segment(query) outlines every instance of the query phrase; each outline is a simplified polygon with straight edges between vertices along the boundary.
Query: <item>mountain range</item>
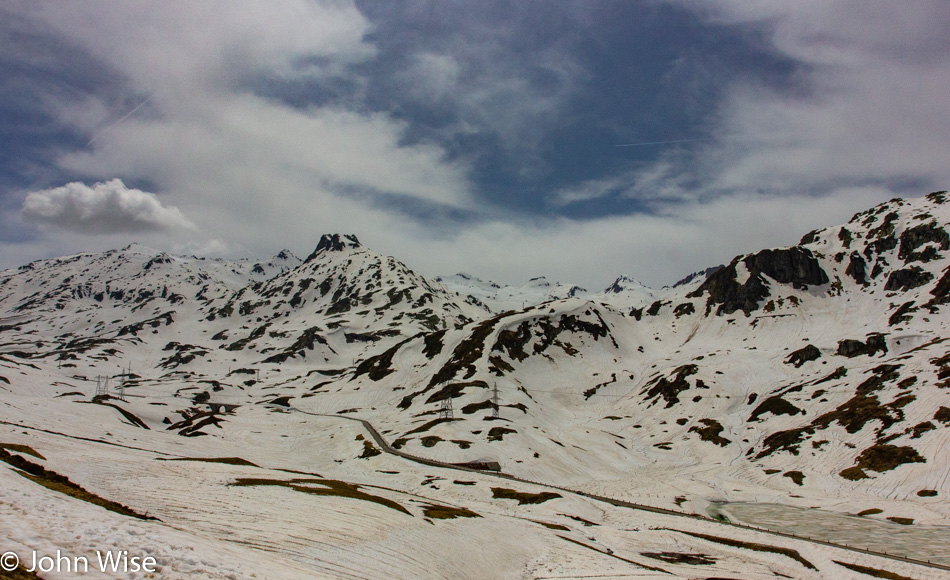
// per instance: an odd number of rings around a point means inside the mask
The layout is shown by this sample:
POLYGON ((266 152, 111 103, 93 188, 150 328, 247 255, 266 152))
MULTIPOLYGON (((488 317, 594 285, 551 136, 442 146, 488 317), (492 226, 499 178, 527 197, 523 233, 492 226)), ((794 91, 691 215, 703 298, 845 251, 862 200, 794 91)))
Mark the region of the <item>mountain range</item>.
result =
MULTIPOLYGON (((328 442, 327 458, 289 461, 282 453, 319 453, 308 432, 327 434, 342 427, 313 427, 301 414, 357 418, 371 423, 395 450, 443 463, 496 465, 505 475, 703 516, 720 502, 772 503, 855 514, 890 525, 946 525, 950 520, 950 444, 950 194, 938 191, 917 199, 894 199, 856 215, 848 223, 807 233, 796 246, 765 249, 691 275, 670 288, 651 289, 624 275, 600 293, 536 277, 519 287, 503 286, 465 274, 430 279, 362 245, 355 235, 326 234, 304 260, 285 250, 266 261, 212 259, 172 255, 133 244, 118 250, 38 260, 0 274, 0 412, 7 449, 47 442, 85 485, 135 504, 135 485, 107 479, 114 468, 68 462, 68 444, 33 439, 43 431, 181 455, 213 457, 225 448, 258 467, 268 461, 296 474, 330 470, 334 461, 357 471, 364 490, 393 468, 362 469, 380 453, 369 437, 354 436, 352 453, 328 442)), ((438 497, 450 484, 420 466, 419 480, 398 489, 438 497)), ((193 522, 154 497, 146 501, 163 521, 193 522)), ((730 573, 766 574, 736 563, 730 573)), ((297 562, 319 557, 292 551, 297 562)), ((550 525, 578 524, 579 516, 550 525)), ((200 534, 217 537, 211 524, 200 534)), ((478 568, 495 577, 501 570, 478 568)))

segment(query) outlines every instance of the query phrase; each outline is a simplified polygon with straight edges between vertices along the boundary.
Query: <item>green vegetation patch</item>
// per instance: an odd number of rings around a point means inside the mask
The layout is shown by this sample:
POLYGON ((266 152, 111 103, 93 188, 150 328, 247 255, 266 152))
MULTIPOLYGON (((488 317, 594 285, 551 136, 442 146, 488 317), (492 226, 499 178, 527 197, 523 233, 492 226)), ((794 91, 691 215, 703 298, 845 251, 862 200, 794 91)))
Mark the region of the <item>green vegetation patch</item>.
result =
POLYGON ((890 580, 914 580, 914 579, 894 573, 883 570, 852 564, 842 562, 833 560, 834 563, 853 571, 877 578, 882 578, 890 580))
POLYGON ((133 517, 144 520, 154 520, 158 518, 141 514, 128 507, 121 504, 101 497, 86 490, 62 475, 47 469, 24 458, 10 453, 5 449, 0 449, 0 461, 4 461, 14 467, 16 473, 46 488, 83 501, 94 504, 119 514, 133 517))
POLYGON ((813 564, 801 556, 799 552, 793 549, 773 546, 762 544, 735 540, 704 534, 673 529, 668 530, 713 542, 718 543, 732 547, 737 547, 759 552, 769 552, 782 555, 790 558, 800 563, 807 568, 813 570, 818 570, 813 564))
POLYGON ((44 456, 36 451, 31 447, 27 445, 7 443, 0 443, 0 448, 19 453, 31 455, 42 460, 47 460, 44 456))
POLYGON ((359 485, 337 480, 313 478, 299 478, 287 480, 264 478, 240 478, 230 485, 241 487, 270 486, 285 487, 299 492, 313 495, 343 497, 376 503, 411 516, 412 514, 405 508, 393 500, 361 491, 359 485), (315 485, 324 487, 310 487, 315 485))
POLYGON ((554 499, 561 498, 561 495, 553 492, 530 493, 524 492, 519 492, 509 488, 492 487, 493 498, 500 499, 510 499, 517 500, 520 505, 528 505, 539 504, 554 499))

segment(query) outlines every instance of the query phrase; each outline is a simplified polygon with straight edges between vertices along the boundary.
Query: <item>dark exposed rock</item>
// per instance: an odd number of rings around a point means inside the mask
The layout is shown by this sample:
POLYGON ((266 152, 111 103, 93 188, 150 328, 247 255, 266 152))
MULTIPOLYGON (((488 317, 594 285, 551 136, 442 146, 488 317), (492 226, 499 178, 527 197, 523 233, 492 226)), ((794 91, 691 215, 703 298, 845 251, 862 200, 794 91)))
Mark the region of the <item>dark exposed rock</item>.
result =
POLYGON ((365 374, 373 381, 379 381, 395 371, 392 367, 392 360, 395 354, 411 338, 403 341, 395 345, 381 354, 374 356, 368 358, 358 364, 353 376, 353 379, 365 374))
POLYGON ((315 259, 320 252, 325 251, 341 251, 347 248, 358 248, 362 246, 355 235, 324 234, 321 238, 313 253, 303 263, 308 263, 315 259))
POLYGON ((950 408, 941 406, 936 412, 933 419, 942 423, 950 425, 950 408))
POLYGON ((723 426, 718 421, 711 419, 701 419, 700 421, 703 425, 703 427, 694 426, 689 429, 689 432, 696 432, 702 441, 707 441, 723 447, 727 446, 731 441, 725 438, 720 435, 723 430, 723 426))
POLYGON ((932 422, 926 421, 918 424, 914 426, 912 430, 911 439, 918 439, 923 436, 923 434, 929 431, 935 430, 936 426, 932 422))
POLYGON ((884 291, 905 291, 920 287, 934 279, 934 275, 917 266, 912 267, 891 272, 884 287, 884 291))
POLYGON ((488 441, 502 441, 506 434, 517 433, 516 430, 504 427, 494 427, 489 430, 487 435, 488 441))
POLYGON ((531 339, 530 324, 528 321, 524 321, 514 330, 500 330, 491 351, 502 351, 507 353, 508 357, 519 362, 527 359, 529 355, 525 352, 524 348, 531 339))
POLYGON ((889 326, 893 326, 905 322, 911 321, 913 317, 910 314, 918 310, 918 308, 914 306, 914 301, 910 301, 903 304, 895 310, 889 318, 888 322, 889 326))
POLYGON ((886 355, 888 351, 884 335, 882 334, 872 334, 863 342, 857 340, 849 339, 840 340, 838 344, 837 355, 850 358, 864 355, 871 356, 879 352, 886 355))
POLYGON ((463 395, 465 388, 472 388, 489 389, 488 383, 480 380, 475 381, 455 383, 447 384, 438 391, 432 394, 426 401, 427 404, 441 401, 445 399, 456 398, 463 395))
POLYGON ((841 227, 838 234, 838 239, 841 241, 845 248, 850 248, 851 243, 853 238, 851 232, 845 227, 841 227))
POLYGON ((900 235, 900 241, 899 258, 903 259, 906 263, 916 261, 927 262, 940 257, 936 250, 946 251, 950 246, 950 238, 945 229, 939 226, 934 221, 926 224, 921 224, 906 230, 900 235), (917 251, 921 246, 931 243, 935 244, 919 252, 917 251))
POLYGON ((584 391, 584 396, 585 400, 589 400, 591 396, 595 395, 599 389, 603 387, 616 382, 617 378, 616 373, 612 373, 611 379, 605 382, 598 384, 591 388, 584 391))
POLYGON ((800 471, 789 471, 784 473, 783 472, 783 477, 787 477, 791 479, 796 484, 799 486, 803 486, 804 478, 804 474, 800 471))
POLYGON ((265 334, 267 329, 271 323, 267 323, 255 329, 246 337, 230 344, 224 347, 227 351, 239 351, 244 349, 251 342, 260 338, 265 334))
POLYGON ((816 229, 809 232, 802 237, 798 245, 805 245, 810 244, 818 240, 818 235, 824 230, 820 229, 816 229))
POLYGON ((750 422, 758 421, 758 417, 766 413, 770 413, 774 415, 789 415, 793 416, 803 412, 780 396, 776 395, 765 400, 753 411, 748 420, 750 422))
POLYGON ((821 351, 813 345, 808 345, 791 353, 785 361, 785 364, 793 364, 797 369, 807 362, 816 360, 821 357, 821 351))
POLYGON ((858 283, 864 285, 868 285, 865 259, 858 252, 852 252, 850 258, 849 265, 844 272, 858 283))
POLYGON ((669 408, 679 402, 678 394, 690 388, 690 385, 686 378, 697 373, 699 368, 695 365, 690 364, 681 366, 674 370, 670 377, 658 377, 647 383, 646 387, 640 394, 646 394, 645 400, 649 402, 652 398, 651 406, 657 402, 661 396, 666 403, 665 408, 669 408))
POLYGON ((810 425, 775 433, 765 438, 763 442, 763 449, 755 457, 756 461, 778 451, 786 451, 798 456, 799 447, 806 435, 812 435, 819 429, 825 429, 836 422, 845 428, 848 433, 858 433, 868 422, 879 421, 881 425, 877 430, 878 436, 893 425, 905 419, 901 409, 915 399, 915 395, 905 395, 883 406, 875 393, 883 388, 885 383, 894 381, 901 377, 897 371, 901 365, 881 365, 871 370, 872 374, 857 387, 853 398, 833 410, 818 417, 810 425))
POLYGON ((676 306, 674 309, 674 314, 676 318, 685 315, 690 315, 695 312, 695 308, 692 302, 686 302, 676 306))
POLYGON ((314 349, 316 344, 318 343, 329 347, 328 340, 319 333, 320 327, 312 327, 307 329, 288 347, 282 352, 269 357, 263 362, 270 363, 281 363, 293 357, 306 355, 305 351, 310 351, 314 349))
POLYGON ((433 333, 426 334, 424 338, 424 343, 423 354, 430 360, 439 354, 440 354, 443 348, 443 338, 447 331, 445 330, 441 330, 433 333))
POLYGON ((856 465, 840 472, 839 476, 853 481, 868 478, 865 470, 872 470, 880 473, 891 470, 903 464, 910 463, 926 463, 926 459, 919 454, 916 450, 908 446, 897 446, 886 444, 876 444, 862 452, 856 459, 856 465))
POLYGON ((942 276, 930 293, 934 298, 929 301, 926 305, 928 307, 932 307, 938 305, 950 303, 950 267, 946 267, 942 276))
POLYGON ((829 282, 829 278, 811 251, 800 247, 766 250, 740 258, 736 258, 727 266, 710 275, 704 283, 687 297, 698 297, 707 292, 707 313, 713 305, 718 305, 717 314, 730 314, 739 309, 748 314, 758 308, 758 303, 769 295, 765 276, 781 284, 790 284, 797 289, 803 289, 810 285, 821 285, 829 282), (739 284, 737 266, 741 260, 750 274, 745 283, 739 284))
POLYGON ((928 200, 938 204, 944 204, 947 200, 947 191, 935 191, 925 196, 928 200))
POLYGON ((688 275, 674 284, 673 288, 679 287, 689 283, 699 278, 705 278, 724 267, 723 265, 718 265, 688 275))

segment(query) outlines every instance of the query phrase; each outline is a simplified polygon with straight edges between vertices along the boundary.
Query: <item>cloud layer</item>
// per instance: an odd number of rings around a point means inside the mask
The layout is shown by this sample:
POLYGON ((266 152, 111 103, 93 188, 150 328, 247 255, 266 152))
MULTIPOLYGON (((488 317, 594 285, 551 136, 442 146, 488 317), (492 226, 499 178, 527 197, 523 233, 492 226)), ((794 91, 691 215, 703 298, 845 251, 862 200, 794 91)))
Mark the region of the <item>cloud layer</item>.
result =
POLYGON ((118 244, 116 234, 133 232, 166 249, 161 228, 195 226, 177 245, 265 256, 285 247, 306 254, 322 232, 344 230, 432 275, 464 268, 481 277, 516 283, 528 271, 600 287, 622 272, 654 284, 670 283, 692 270, 729 260, 733 253, 795 242, 804 231, 831 224, 884 199, 949 187, 950 118, 943 102, 950 89, 950 6, 943 0, 899 4, 874 0, 777 1, 699 0, 464 2, 459 3, 291 0, 267 7, 253 1, 131 3, 78 0, 61 5, 23 3, 0 7, 0 126, 9 137, 0 148, 0 219, 7 260, 75 245, 66 232, 83 232, 88 250, 118 244), (112 198, 96 192, 118 178, 161 193, 161 204, 153 195, 117 186, 112 198))
POLYGON ((142 233, 179 228, 193 229, 194 225, 182 215, 178 208, 164 206, 153 194, 129 188, 118 178, 107 182, 96 183, 91 187, 79 182, 72 182, 60 187, 29 193, 23 202, 22 213, 27 220, 82 234, 142 233))

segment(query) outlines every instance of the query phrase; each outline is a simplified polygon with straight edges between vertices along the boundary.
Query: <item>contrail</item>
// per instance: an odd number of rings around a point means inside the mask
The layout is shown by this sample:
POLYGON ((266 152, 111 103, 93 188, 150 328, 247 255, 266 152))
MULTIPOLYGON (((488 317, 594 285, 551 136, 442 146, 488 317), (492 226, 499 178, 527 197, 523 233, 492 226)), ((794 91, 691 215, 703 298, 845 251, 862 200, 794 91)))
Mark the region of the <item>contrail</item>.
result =
POLYGON ((710 138, 701 138, 697 139, 672 140, 668 141, 646 142, 640 143, 622 144, 614 145, 617 147, 631 147, 653 145, 663 144, 682 143, 688 142, 707 141, 712 139, 710 138))
MULTIPOLYGON (((114 122, 98 131, 99 135, 100 133, 117 125, 128 118, 151 100, 155 93, 152 93, 143 101, 123 116, 114 122)), ((92 137, 86 144, 87 147, 94 142, 98 135, 98 134, 92 137)))

